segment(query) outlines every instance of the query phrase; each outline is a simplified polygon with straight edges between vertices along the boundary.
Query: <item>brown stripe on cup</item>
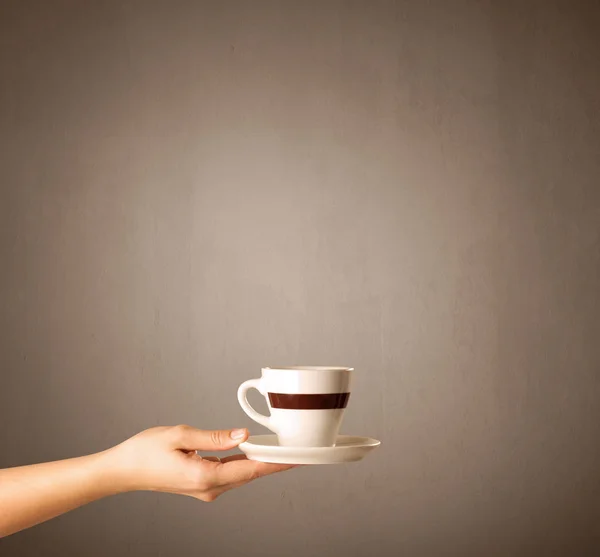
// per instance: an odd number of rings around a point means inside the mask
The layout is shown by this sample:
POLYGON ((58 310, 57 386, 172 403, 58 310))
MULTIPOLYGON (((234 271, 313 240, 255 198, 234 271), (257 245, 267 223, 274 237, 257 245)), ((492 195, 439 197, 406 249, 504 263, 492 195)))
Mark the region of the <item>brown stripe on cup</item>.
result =
POLYGON ((343 409, 347 406, 350 393, 311 394, 296 394, 268 393, 269 400, 272 408, 296 410, 335 409, 343 409))

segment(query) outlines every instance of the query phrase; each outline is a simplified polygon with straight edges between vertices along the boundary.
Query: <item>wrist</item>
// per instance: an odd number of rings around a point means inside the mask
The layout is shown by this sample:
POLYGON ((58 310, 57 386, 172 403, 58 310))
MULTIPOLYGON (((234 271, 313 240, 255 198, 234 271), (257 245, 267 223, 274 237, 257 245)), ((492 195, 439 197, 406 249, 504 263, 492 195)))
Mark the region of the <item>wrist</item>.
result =
POLYGON ((98 485, 105 495, 114 495, 130 491, 135 491, 137 488, 131 480, 131 476, 119 455, 118 446, 92 455, 93 461, 92 465, 94 478, 98 485))

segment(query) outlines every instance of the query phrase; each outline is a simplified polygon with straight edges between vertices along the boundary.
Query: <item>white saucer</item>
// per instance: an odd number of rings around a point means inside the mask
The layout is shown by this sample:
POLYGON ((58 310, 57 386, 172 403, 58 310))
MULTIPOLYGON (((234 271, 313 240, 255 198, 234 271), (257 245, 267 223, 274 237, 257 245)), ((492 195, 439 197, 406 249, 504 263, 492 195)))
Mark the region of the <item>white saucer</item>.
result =
POLYGON ((249 459, 263 462, 287 464, 334 464, 359 461, 363 459, 367 454, 380 445, 380 441, 371 438, 343 435, 339 435, 335 447, 297 447, 279 446, 276 435, 272 434, 251 436, 244 442, 239 445, 240 450, 244 452, 249 459))

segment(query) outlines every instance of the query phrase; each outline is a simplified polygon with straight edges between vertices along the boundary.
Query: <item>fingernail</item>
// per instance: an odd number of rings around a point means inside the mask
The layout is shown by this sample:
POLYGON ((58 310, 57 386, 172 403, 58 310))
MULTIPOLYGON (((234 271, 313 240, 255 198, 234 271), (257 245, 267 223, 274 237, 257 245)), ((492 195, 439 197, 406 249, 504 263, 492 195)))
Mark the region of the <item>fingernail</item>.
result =
POLYGON ((243 429, 235 429, 230 433, 230 437, 233 439, 239 439, 244 437, 247 430, 243 429))

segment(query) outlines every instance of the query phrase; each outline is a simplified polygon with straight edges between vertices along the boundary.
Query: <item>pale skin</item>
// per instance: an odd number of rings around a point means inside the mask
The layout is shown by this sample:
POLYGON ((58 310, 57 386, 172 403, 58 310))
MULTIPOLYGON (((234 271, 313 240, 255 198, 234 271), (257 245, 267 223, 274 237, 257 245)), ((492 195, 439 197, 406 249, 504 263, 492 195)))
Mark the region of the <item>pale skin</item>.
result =
POLYGON ((151 491, 172 493, 190 496, 210 503, 227 491, 261 477, 292 468, 291 465, 270 464, 248 460, 241 454, 218 459, 214 457, 201 458, 195 451, 222 451, 232 449, 248 438, 246 429, 207 431, 182 425, 173 427, 157 427, 146 430, 105 451, 77 458, 0 470, 0 538, 50 519, 93 501, 115 494, 134 491, 151 491))

